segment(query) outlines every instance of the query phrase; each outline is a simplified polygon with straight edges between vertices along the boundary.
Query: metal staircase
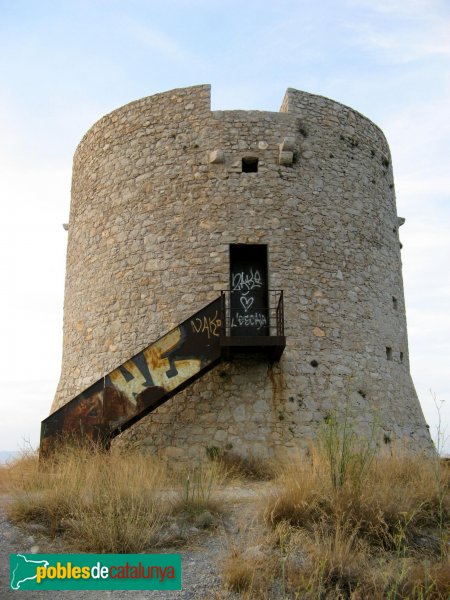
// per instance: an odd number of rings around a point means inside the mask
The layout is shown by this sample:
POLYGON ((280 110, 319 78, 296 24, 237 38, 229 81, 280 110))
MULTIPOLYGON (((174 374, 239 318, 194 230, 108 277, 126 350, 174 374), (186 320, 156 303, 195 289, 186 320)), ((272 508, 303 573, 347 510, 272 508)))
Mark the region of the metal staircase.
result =
POLYGON ((233 335, 233 310, 230 306, 230 292, 224 290, 219 297, 153 343, 106 375, 42 421, 40 451, 42 456, 49 454, 58 443, 67 439, 89 439, 108 448, 112 438, 125 430, 209 371, 223 359, 230 359, 235 352, 265 352, 270 360, 279 360, 285 346, 283 306, 283 292, 274 292, 274 307, 266 306, 267 328, 262 335, 249 325, 256 320, 248 317, 249 335, 243 335, 242 326, 238 335, 233 335), (270 328, 270 321, 276 324, 270 328))

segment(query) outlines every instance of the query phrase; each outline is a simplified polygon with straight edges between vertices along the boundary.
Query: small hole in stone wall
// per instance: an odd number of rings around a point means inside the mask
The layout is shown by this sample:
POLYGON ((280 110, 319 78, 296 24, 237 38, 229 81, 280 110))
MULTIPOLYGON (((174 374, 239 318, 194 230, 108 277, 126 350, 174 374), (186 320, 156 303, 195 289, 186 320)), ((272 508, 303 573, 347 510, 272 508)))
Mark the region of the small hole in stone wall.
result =
POLYGON ((366 398, 366 394, 363 390, 359 390, 358 393, 362 398, 366 398))
POLYGON ((299 129, 299 131, 304 138, 306 138, 308 137, 308 133, 306 129, 302 126, 300 126, 299 129))
POLYGON ((402 352, 400 352, 400 362, 403 363, 404 355, 404 353, 402 352))
POLYGON ((398 230, 394 227, 392 231, 394 232, 392 233, 396 233, 397 231, 398 230))
POLYGON ((386 347, 386 357, 388 361, 391 361, 392 359, 392 348, 390 347, 386 347))
POLYGON ((315 359, 311 361, 310 364, 311 366, 315 368, 318 367, 318 363, 315 359))
POLYGON ((242 159, 242 172, 251 173, 258 172, 258 158, 256 157, 245 157, 243 158, 242 159))
POLYGON ((394 310, 397 310, 398 308, 398 302, 397 298, 393 296, 392 299, 393 306, 394 310))
POLYGON ((391 439, 389 435, 385 434, 384 433, 384 438, 383 436, 384 442, 385 444, 389 444, 391 443, 391 439))

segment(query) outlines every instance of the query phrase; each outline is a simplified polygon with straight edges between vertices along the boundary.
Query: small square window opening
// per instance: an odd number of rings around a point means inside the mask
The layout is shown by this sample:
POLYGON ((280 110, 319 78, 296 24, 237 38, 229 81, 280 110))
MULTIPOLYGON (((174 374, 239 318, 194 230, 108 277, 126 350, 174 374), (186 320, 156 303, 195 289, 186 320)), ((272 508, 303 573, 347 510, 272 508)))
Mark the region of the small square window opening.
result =
POLYGON ((253 172, 258 172, 258 158, 256 157, 246 157, 242 158, 242 172, 250 173, 253 172))

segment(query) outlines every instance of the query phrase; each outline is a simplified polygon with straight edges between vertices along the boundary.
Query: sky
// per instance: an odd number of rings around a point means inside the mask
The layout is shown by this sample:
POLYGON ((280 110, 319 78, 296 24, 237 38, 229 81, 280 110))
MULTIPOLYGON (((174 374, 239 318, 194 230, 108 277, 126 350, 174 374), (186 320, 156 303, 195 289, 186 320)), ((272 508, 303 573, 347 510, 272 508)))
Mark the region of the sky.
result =
POLYGON ((132 100, 179 87, 208 83, 212 84, 212 109, 278 110, 288 86, 332 98, 361 112, 383 129, 392 151, 398 214, 407 219, 400 231, 412 375, 431 434, 444 431, 450 420, 450 0, 299 0, 211 2, 207 0, 0 0, 0 254, 2 283, 0 297, 0 376, 1 386, 0 451, 38 446, 41 420, 47 417, 60 374, 65 263, 67 233, 62 227, 69 215, 72 156, 78 143, 91 125, 106 113, 132 100))

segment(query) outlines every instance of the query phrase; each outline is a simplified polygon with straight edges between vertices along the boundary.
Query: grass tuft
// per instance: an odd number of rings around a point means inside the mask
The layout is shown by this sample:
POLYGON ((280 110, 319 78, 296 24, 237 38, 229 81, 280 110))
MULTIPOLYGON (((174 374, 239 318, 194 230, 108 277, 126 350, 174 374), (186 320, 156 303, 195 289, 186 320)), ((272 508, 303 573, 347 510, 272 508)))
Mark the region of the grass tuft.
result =
POLYGON ((174 502, 172 510, 176 513, 184 513, 185 516, 197 518, 203 514, 218 513, 222 512, 223 508, 223 503, 220 497, 215 493, 218 489, 222 488, 229 477, 229 471, 224 467, 220 461, 210 461, 202 463, 186 472, 182 473, 182 481, 181 490, 174 502))
POLYGON ((256 481, 267 481, 273 479, 276 473, 276 466, 274 461, 257 455, 251 455, 244 456, 232 451, 224 451, 218 458, 226 470, 237 477, 245 480, 256 481))
POLYGON ((221 570, 222 580, 226 589, 240 594, 247 598, 256 598, 260 599, 271 598, 272 588, 276 577, 280 570, 276 554, 276 543, 277 535, 272 532, 261 531, 257 523, 251 521, 244 524, 237 538, 229 540, 227 554, 221 562, 221 570))

